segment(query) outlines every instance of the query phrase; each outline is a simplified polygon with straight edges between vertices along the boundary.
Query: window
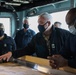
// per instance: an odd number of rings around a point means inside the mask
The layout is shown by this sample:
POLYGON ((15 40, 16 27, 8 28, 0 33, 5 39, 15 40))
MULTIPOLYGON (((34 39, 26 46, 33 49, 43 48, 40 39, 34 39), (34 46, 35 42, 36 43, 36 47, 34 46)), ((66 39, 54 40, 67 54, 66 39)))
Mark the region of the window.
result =
POLYGON ((0 23, 3 23, 5 29, 5 33, 9 36, 11 35, 10 24, 10 18, 0 18, 0 23))
POLYGON ((38 27, 37 29, 38 23, 38 16, 33 16, 35 17, 29 17, 30 28, 33 29, 37 34, 38 30, 38 27))
POLYGON ((51 14, 53 18, 53 23, 57 21, 61 22, 62 23, 61 28, 68 30, 69 30, 68 27, 68 26, 65 21, 65 18, 68 11, 61 11, 63 12, 59 12, 53 13, 51 14))

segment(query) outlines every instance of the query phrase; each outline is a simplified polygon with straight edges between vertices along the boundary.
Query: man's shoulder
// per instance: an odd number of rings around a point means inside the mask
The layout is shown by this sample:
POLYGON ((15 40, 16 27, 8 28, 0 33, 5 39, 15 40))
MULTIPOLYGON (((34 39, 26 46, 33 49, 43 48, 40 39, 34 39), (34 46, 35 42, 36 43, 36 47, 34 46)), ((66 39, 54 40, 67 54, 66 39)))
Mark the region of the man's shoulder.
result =
POLYGON ((73 37, 73 34, 68 31, 68 30, 57 28, 55 28, 56 33, 60 36, 67 38, 70 37, 68 38, 73 37))
POLYGON ((34 30, 30 29, 28 29, 28 32, 32 34, 30 35, 35 35, 36 34, 34 30))
POLYGON ((19 32, 24 31, 24 29, 21 29, 16 32, 19 32))
POLYGON ((5 40, 10 40, 10 41, 14 39, 10 36, 7 36, 7 34, 4 34, 5 38, 5 40))
POLYGON ((36 32, 34 30, 30 29, 28 30, 31 32, 36 32))
POLYGON ((72 34, 67 30, 59 28, 55 28, 57 32, 58 31, 62 33, 65 33, 72 34))
POLYGON ((41 32, 40 34, 39 32, 35 34, 34 37, 40 37, 41 36, 41 32))
POLYGON ((19 34, 23 32, 25 30, 22 29, 20 30, 18 30, 16 34, 19 34))
POLYGON ((36 33, 35 37, 40 38, 42 37, 42 35, 39 31, 38 33, 36 33))

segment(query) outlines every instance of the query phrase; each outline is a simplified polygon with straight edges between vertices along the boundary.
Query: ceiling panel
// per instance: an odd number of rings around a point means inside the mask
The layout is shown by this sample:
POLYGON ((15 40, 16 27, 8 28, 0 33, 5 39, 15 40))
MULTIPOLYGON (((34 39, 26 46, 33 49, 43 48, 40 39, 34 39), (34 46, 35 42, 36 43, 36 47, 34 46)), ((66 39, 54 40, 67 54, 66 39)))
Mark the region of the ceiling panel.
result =
POLYGON ((21 11, 24 10, 35 7, 49 4, 58 2, 67 1, 65 0, 0 0, 0 9, 3 9, 1 10, 0 11, 9 11, 7 12, 12 11, 13 11, 13 9, 17 11, 21 11))

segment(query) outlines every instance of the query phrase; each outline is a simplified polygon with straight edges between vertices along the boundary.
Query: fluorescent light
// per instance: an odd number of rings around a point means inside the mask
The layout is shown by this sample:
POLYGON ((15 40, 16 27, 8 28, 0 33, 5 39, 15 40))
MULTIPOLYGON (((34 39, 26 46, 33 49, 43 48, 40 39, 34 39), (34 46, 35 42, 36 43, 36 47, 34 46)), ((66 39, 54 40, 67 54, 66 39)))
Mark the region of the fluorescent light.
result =
POLYGON ((20 6, 22 4, 16 3, 11 3, 5 2, 5 4, 10 5, 20 6))
POLYGON ((29 1, 19 1, 22 3, 29 3, 29 1))
POLYGON ((24 0, 26 1, 20 0, 14 0, 12 1, 24 3, 29 3, 29 1, 24 0))

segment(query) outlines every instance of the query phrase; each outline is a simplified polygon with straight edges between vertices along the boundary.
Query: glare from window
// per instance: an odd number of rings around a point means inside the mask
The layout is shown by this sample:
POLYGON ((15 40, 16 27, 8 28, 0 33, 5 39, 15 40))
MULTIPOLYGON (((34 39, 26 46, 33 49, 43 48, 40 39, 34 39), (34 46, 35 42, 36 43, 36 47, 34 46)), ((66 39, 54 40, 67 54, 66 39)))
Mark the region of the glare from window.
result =
POLYGON ((37 34, 38 30, 38 27, 37 29, 38 25, 38 16, 33 16, 35 17, 29 17, 29 19, 30 27, 29 25, 30 29, 33 29, 37 34))
POLYGON ((61 12, 53 13, 51 14, 53 18, 53 23, 57 21, 62 23, 61 28, 68 30, 69 30, 68 27, 68 25, 66 23, 65 18, 68 11, 63 11, 61 12))
POLYGON ((5 29, 5 33, 9 36, 11 35, 10 26, 10 18, 0 18, 0 23, 3 23, 5 29))
MULTIPOLYGON (((61 22, 62 23, 61 28, 68 30, 68 26, 65 21, 65 18, 68 11, 64 11, 60 12, 52 13, 51 14, 53 18, 53 23, 57 21, 61 22)), ((35 17, 29 17, 30 28, 33 29, 37 34, 38 30, 38 27, 37 29, 38 25, 38 16, 33 16, 35 17)))

